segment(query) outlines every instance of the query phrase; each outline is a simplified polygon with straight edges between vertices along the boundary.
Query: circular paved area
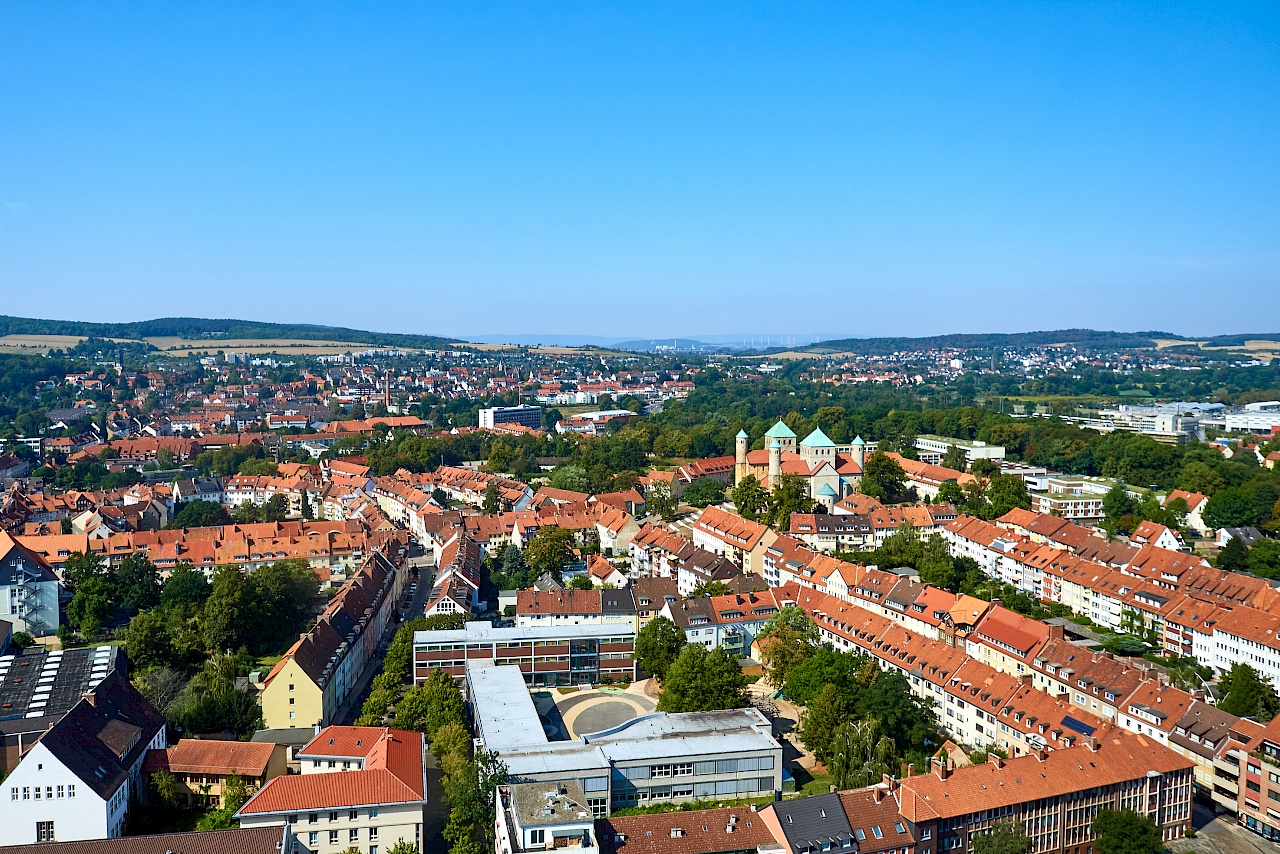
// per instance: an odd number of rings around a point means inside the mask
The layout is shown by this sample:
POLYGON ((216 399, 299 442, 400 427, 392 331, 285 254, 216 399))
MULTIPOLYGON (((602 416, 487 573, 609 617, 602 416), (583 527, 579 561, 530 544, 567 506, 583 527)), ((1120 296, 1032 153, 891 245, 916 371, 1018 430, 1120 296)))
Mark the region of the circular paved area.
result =
POLYGON ((603 693, 596 690, 568 696, 557 705, 570 738, 576 738, 582 735, 613 728, 640 716, 652 713, 656 705, 653 701, 642 695, 627 693, 603 693))

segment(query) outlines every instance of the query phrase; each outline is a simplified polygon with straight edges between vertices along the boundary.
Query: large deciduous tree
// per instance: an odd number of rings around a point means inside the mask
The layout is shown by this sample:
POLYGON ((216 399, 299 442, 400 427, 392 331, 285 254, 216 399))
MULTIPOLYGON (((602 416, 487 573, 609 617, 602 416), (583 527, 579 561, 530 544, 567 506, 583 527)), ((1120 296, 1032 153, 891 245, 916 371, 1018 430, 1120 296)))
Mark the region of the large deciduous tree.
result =
POLYGON ((675 661, 686 644, 685 632, 667 618, 655 615, 637 634, 635 646, 636 660, 639 667, 662 681, 670 667, 675 661))
POLYGON ((743 707, 747 705, 746 679, 735 659, 724 648, 716 647, 710 650, 699 644, 687 644, 668 669, 658 704, 658 711, 674 712, 708 711, 743 707))

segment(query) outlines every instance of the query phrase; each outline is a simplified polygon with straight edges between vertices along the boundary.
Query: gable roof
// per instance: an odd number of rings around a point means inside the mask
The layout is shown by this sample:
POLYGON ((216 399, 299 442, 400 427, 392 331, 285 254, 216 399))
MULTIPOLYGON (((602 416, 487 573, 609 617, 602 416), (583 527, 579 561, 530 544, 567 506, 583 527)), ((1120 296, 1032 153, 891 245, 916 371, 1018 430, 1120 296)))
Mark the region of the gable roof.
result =
POLYGON ((192 739, 180 739, 174 746, 159 750, 150 750, 144 763, 144 771, 166 770, 171 772, 234 775, 257 777, 264 776, 276 745, 271 743, 192 739))
POLYGON ((102 854, 279 854, 286 839, 286 829, 283 824, 256 827, 194 832, 188 832, 9 846, 0 846, 0 854, 102 854))
POLYGON ((130 771, 165 724, 165 720, 128 681, 119 671, 113 671, 42 737, 40 743, 69 770, 104 800, 109 799, 126 780, 130 771))
POLYGON ((424 736, 420 733, 384 728, 330 727, 321 731, 311 743, 299 751, 299 756, 307 755, 309 750, 325 748, 330 737, 351 742, 351 749, 356 750, 354 731, 377 733, 371 745, 358 745, 365 752, 352 754, 366 759, 362 770, 325 772, 283 776, 272 779, 243 805, 236 816, 290 813, 299 811, 423 802, 426 796, 424 785, 424 736))

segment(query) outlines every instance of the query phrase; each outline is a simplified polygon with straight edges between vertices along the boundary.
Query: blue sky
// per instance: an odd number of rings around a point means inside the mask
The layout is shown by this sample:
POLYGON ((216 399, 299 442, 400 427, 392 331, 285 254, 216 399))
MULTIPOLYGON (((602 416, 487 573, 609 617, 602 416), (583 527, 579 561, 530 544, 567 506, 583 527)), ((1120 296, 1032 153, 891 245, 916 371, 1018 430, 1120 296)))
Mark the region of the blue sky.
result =
POLYGON ((537 332, 647 337, 720 333, 906 335, 1090 326, 1203 334, 1280 329, 1280 6, 1269 4, 652 3, 94 4, 29 2, 0 5, 0 313, 116 321, 172 315, 239 317, 454 335, 537 332))

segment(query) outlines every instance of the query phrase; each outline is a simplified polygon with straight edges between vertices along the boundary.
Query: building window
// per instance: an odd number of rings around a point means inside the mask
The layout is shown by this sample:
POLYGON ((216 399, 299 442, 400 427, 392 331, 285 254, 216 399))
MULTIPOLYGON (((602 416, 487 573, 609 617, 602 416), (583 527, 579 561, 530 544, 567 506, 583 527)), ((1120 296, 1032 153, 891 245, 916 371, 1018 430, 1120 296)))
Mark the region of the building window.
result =
POLYGON ((56 788, 56 795, 57 799, 64 799, 64 786, 59 784, 56 788))
POLYGON ((369 838, 371 842, 378 839, 378 827, 369 827, 369 838))
POLYGON ((350 810, 349 815, 349 821, 357 821, 359 814, 359 810, 350 810))
POLYGON ((351 843, 356 843, 358 840, 359 831, 358 828, 351 828, 349 831, 349 837, 348 841, 351 843))
POLYGON ((336 822, 338 819, 338 811, 330 811, 328 815, 328 822, 336 822))
POLYGON ((318 822, 318 813, 308 813, 308 823, 313 824, 318 822))
POLYGON ((338 844, 339 840, 339 831, 335 830, 331 830, 329 833, 329 844, 333 845, 338 844))
POLYGON ((309 845, 314 846, 319 844, 319 837, 318 832, 310 832, 308 838, 309 845))
POLYGON ((50 842, 55 841, 54 828, 54 821, 44 821, 36 823, 36 842, 50 842))

